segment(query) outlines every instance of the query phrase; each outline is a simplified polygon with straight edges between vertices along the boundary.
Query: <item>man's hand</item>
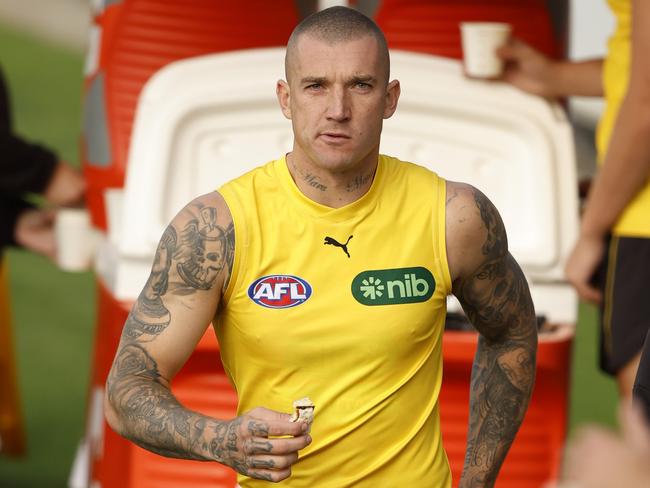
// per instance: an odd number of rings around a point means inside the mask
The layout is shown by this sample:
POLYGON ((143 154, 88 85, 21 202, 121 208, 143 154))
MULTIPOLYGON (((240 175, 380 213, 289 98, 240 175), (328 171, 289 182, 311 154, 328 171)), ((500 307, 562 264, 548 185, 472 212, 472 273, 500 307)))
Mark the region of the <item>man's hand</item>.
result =
POLYGON ((29 250, 43 255, 55 262, 56 256, 56 242, 53 229, 55 214, 52 210, 31 209, 27 209, 20 214, 16 222, 14 233, 14 238, 17 244, 29 250))
POLYGON ((53 174, 43 194, 47 201, 54 205, 65 206, 77 206, 82 205, 86 189, 86 185, 81 173, 66 163, 60 162, 55 169, 53 174))
POLYGON ((231 467, 240 473, 250 477, 276 482, 286 479, 291 475, 291 467, 298 459, 298 451, 311 444, 311 438, 307 433, 309 425, 303 422, 289 422, 290 415, 258 407, 228 422, 224 422, 215 429, 216 436, 210 443, 210 450, 216 460, 231 467), (284 438, 274 438, 281 435, 284 438))
POLYGON ((507 63, 502 79, 507 82, 526 92, 544 97, 550 97, 557 96, 553 87, 556 68, 556 63, 545 56, 527 44, 517 39, 511 39, 509 43, 498 49, 497 55, 507 63))
POLYGON ((565 273, 568 281, 573 285, 580 297, 582 299, 588 302, 597 303, 601 302, 602 296, 600 290, 594 287, 590 282, 602 258, 605 251, 605 241, 599 237, 592 237, 583 235, 579 239, 572 252, 565 266, 565 273))
POLYGON ((622 408, 620 417, 621 435, 601 427, 591 426, 583 429, 569 445, 565 465, 564 481, 559 483, 556 487, 606 488, 615 487, 650 487, 650 466, 648 462, 648 453, 650 453, 650 430, 640 410, 627 402, 622 408))
POLYGON ((602 75, 602 60, 598 59, 575 62, 566 60, 557 61, 548 57, 518 39, 511 39, 509 43, 497 50, 497 55, 506 62, 505 69, 501 79, 530 94, 551 98, 570 96, 603 96, 602 75))

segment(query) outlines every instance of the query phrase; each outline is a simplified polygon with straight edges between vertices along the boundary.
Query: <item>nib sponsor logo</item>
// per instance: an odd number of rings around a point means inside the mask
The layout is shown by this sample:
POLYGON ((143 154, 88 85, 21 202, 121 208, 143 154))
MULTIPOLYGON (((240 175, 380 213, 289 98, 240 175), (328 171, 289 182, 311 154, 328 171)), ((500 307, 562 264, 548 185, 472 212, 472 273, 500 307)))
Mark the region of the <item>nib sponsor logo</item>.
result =
POLYGON ((386 305, 425 302, 432 296, 435 289, 435 279, 428 269, 421 267, 405 268, 363 271, 354 278, 351 287, 352 294, 357 301, 365 305, 386 305))
POLYGON ((363 297, 372 300, 382 296, 385 288, 380 279, 371 276, 366 279, 362 279, 361 284, 363 285, 358 288, 363 293, 363 297))

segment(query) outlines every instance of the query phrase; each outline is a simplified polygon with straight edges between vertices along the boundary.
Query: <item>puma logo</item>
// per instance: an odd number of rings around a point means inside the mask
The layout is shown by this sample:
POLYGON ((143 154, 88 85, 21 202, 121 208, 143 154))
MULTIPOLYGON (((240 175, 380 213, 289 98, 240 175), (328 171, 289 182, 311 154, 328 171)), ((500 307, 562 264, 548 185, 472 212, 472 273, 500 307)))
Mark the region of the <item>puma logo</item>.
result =
POLYGON ((347 246, 349 242, 352 238, 354 236, 350 235, 345 244, 342 244, 335 240, 334 238, 326 236, 324 240, 324 245, 331 245, 336 247, 340 247, 348 257, 349 259, 350 255, 348 251, 347 246))

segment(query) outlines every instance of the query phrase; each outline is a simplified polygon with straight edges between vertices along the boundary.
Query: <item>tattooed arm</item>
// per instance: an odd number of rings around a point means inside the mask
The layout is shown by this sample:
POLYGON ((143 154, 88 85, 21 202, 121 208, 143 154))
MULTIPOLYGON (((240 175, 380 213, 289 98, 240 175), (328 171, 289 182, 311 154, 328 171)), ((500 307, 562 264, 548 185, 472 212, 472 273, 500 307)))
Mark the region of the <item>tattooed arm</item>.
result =
POLYGON ((453 282, 453 290, 470 320, 480 334, 478 347, 473 366, 470 393, 470 415, 465 464, 459 487, 492 487, 511 444, 525 415, 534 384, 537 342, 535 313, 526 280, 520 268, 508 251, 506 232, 497 210, 481 192, 470 186, 448 181, 446 221, 448 260, 453 282))
POLYGON ((165 456, 221 462, 248 476, 278 482, 290 475, 290 467, 298 458, 297 452, 311 441, 305 432, 306 424, 289 422, 289 415, 258 407, 232 420, 215 419, 189 410, 182 406, 170 391, 170 381, 191 354, 216 312, 232 271, 234 252, 234 234, 232 218, 223 198, 216 192, 195 199, 178 214, 164 232, 157 249, 150 277, 132 309, 124 326, 120 343, 108 378, 105 399, 106 419, 114 430, 144 448, 165 456), (275 439, 268 436, 295 436, 291 438, 275 439))

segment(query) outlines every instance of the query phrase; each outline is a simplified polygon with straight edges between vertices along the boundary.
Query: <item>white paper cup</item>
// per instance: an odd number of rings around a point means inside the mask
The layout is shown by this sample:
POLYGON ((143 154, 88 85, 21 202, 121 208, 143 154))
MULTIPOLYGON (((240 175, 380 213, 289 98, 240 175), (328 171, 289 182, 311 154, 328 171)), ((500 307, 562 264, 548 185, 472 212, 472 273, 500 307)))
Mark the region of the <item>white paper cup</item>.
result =
POLYGON ((85 271, 91 268, 95 254, 98 238, 97 234, 91 225, 89 212, 85 209, 72 209, 64 208, 57 211, 54 230, 57 244, 57 263, 60 268, 66 271, 85 271))
POLYGON ((460 23, 464 66, 466 75, 474 78, 493 79, 499 77, 503 70, 503 62, 496 54, 496 50, 507 42, 511 32, 511 24, 492 22, 464 22, 460 23))

